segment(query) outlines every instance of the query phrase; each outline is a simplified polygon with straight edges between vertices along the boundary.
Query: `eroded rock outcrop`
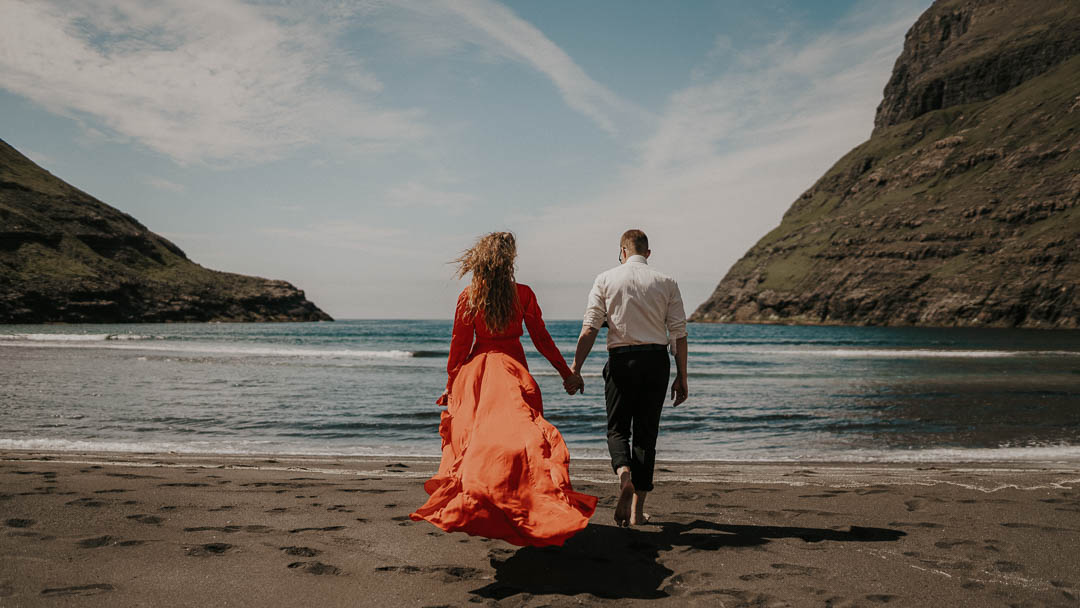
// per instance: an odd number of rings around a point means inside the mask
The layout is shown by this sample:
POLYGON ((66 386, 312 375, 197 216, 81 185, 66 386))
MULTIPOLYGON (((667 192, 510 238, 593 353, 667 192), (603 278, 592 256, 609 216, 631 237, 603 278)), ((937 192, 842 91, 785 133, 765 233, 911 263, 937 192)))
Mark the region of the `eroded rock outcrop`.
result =
POLYGON ((149 230, 138 221, 58 179, 0 140, 0 323, 224 321, 303 321, 332 320, 304 296, 304 292, 286 282, 209 270, 189 260, 179 247, 149 230))
POLYGON ((709 299, 692 316, 693 320, 726 322, 1080 328, 1080 37, 1080 4, 1071 0, 955 0, 936 2, 912 27, 881 102, 872 138, 847 154, 793 204, 778 227, 764 237, 731 269, 709 299))

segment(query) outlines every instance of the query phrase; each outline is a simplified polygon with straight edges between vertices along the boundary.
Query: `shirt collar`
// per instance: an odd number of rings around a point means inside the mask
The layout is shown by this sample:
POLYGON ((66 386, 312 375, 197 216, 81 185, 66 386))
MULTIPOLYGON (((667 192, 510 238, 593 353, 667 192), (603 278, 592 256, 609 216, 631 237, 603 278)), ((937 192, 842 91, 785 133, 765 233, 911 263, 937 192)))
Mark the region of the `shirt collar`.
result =
POLYGON ((635 262, 638 263, 647 264, 647 259, 642 255, 635 254, 631 256, 627 259, 627 263, 635 262))

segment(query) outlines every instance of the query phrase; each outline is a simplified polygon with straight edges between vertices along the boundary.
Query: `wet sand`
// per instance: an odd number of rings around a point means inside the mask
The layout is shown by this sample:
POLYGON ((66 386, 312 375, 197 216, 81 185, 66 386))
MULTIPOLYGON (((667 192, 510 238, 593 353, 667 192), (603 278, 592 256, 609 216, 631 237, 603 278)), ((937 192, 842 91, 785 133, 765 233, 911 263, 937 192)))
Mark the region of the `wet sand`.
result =
POLYGON ((425 499, 421 484, 437 467, 432 459, 252 457, 4 451, 0 455, 0 606, 296 606, 554 606, 611 604, 673 606, 919 606, 1076 605, 1080 600, 1080 468, 1075 464, 913 465, 659 463, 658 486, 648 502, 654 523, 628 530, 612 524, 614 480, 604 461, 574 461, 572 471, 576 488, 603 497, 589 528, 560 548, 519 548, 502 542, 442 532, 407 515, 425 499))

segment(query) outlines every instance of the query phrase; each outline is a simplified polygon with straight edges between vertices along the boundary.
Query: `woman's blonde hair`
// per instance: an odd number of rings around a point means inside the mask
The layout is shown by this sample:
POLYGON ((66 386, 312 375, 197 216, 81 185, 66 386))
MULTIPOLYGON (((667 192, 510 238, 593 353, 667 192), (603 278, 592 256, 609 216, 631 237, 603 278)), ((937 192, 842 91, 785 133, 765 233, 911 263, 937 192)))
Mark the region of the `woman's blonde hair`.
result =
POLYGON ((454 262, 458 264, 457 278, 461 278, 471 271, 472 279, 468 292, 467 313, 474 317, 480 312, 483 316, 483 321, 491 332, 499 332, 506 328, 512 319, 518 306, 517 290, 514 275, 514 265, 516 257, 516 240, 511 232, 493 232, 479 238, 471 248, 463 252, 454 262))

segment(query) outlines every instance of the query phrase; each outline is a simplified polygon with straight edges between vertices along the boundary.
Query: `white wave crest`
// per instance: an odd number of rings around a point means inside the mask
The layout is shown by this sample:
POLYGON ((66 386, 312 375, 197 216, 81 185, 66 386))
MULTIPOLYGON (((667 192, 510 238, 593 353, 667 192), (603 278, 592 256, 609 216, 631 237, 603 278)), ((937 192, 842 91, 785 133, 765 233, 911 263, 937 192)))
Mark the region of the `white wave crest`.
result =
POLYGON ((439 454, 426 446, 358 446, 347 449, 335 449, 300 443, 246 440, 174 441, 122 441, 45 438, 0 439, 0 450, 26 450, 60 452, 170 453, 181 454, 263 455, 340 456, 401 456, 438 458, 439 454))
POLYGON ((280 357, 360 358, 365 359, 409 359, 415 357, 415 352, 406 350, 322 349, 284 346, 265 347, 245 346, 233 344, 187 343, 153 344, 117 344, 115 339, 96 338, 83 340, 67 339, 51 341, 41 339, 5 340, 0 339, 0 345, 41 348, 85 348, 163 352, 185 355, 189 354, 231 356, 280 357))
POLYGON ((0 335, 0 342, 13 341, 52 342, 86 342, 143 340, 164 339, 159 336, 132 334, 74 334, 52 333, 21 333, 19 334, 6 334, 0 335))
POLYGON ((696 345, 691 343, 688 350, 691 354, 695 353, 807 357, 856 358, 997 358, 1020 357, 1080 357, 1080 351, 1048 350, 993 350, 955 349, 869 348, 850 348, 830 349, 798 348, 784 349, 735 346, 728 346, 720 344, 696 345))

